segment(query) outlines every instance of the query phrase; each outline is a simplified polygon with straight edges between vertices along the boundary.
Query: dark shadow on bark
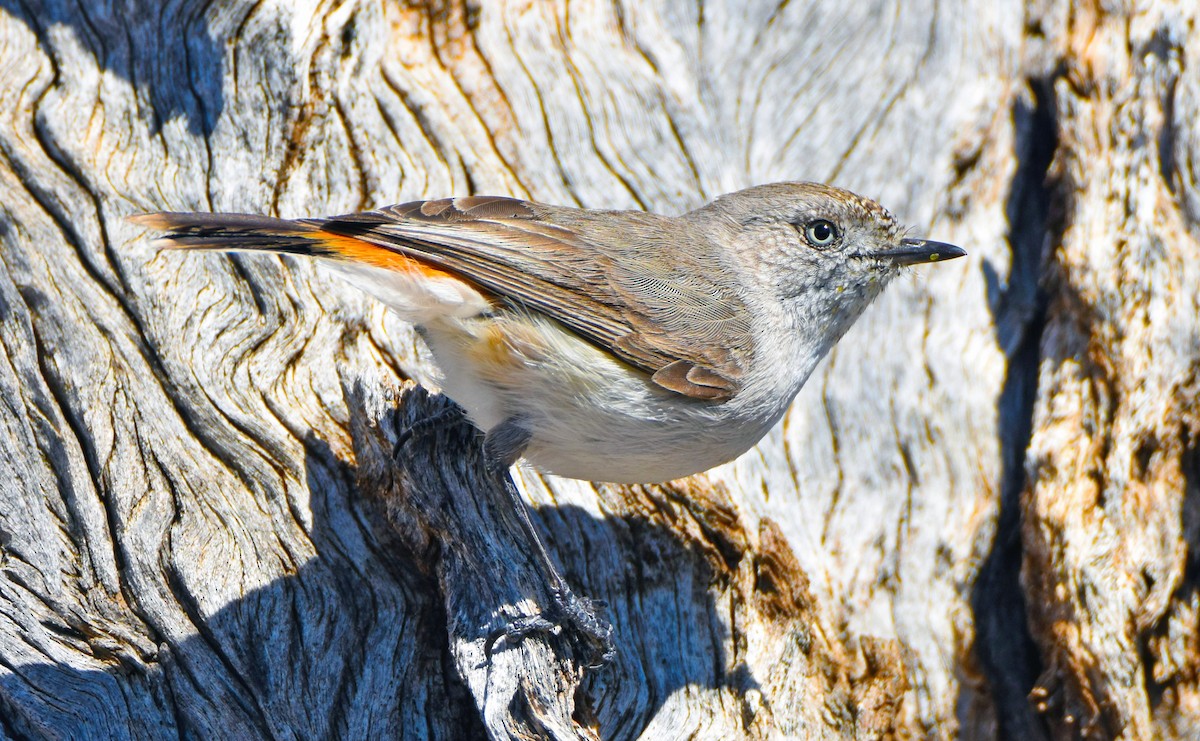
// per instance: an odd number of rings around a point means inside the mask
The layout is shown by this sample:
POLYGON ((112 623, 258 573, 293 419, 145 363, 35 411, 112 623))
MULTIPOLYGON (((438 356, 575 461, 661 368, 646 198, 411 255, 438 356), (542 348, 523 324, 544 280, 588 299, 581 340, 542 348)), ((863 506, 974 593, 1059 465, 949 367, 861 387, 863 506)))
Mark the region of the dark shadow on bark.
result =
POLYGON ((64 664, 36 664, 14 667, 0 679, 0 730, 14 738, 164 739, 403 738, 416 732, 408 724, 419 718, 423 737, 450 739, 482 738, 485 734, 470 698, 446 659, 444 616, 428 577, 385 526, 378 504, 355 495, 350 472, 320 440, 310 439, 306 465, 312 520, 310 536, 318 555, 297 566, 294 572, 249 593, 206 617, 165 554, 164 567, 173 594, 197 628, 197 634, 174 646, 164 643, 152 663, 135 665, 109 656, 110 670, 83 671, 64 664))
MULTIPOLYGON (((309 534, 317 554, 285 575, 206 616, 167 553, 163 557, 168 586, 197 631, 177 645, 164 642, 149 663, 96 655, 105 670, 82 670, 61 662, 11 666, 0 657, 0 736, 15 738, 191 739, 384 738, 474 739, 487 736, 482 721, 449 651, 449 613, 449 606, 470 604, 497 590, 473 590, 470 580, 447 581, 447 563, 470 563, 475 554, 452 552, 491 534, 465 532, 448 494, 429 491, 395 501, 363 488, 364 474, 340 461, 323 441, 309 439, 306 467, 312 522, 309 534), (451 530, 445 540, 431 536, 427 525, 440 522, 451 530)), ((703 555, 673 531, 637 518, 598 518, 578 507, 562 506, 535 512, 536 524, 570 539, 547 542, 571 584, 581 594, 608 602, 619 654, 613 663, 589 673, 576 699, 578 719, 595 721, 603 738, 636 738, 670 693, 687 686, 753 688, 758 684, 745 670, 726 674, 724 616, 708 595, 713 573, 703 555)), ((473 432, 454 421, 431 439, 411 441, 416 459, 441 458, 468 474, 479 458, 473 432), (469 444, 458 451, 424 446, 446 443, 443 433, 469 444)), ((442 401, 419 390, 404 397, 421 414, 434 413, 442 401)), ((505 565, 475 560, 476 578, 489 579, 505 565)), ((365 419, 362 408, 352 410, 366 426, 389 425, 389 420, 365 419)), ((482 603, 473 608, 489 614, 506 606, 482 603)), ((501 537, 520 538, 514 527, 501 537)), ((85 640, 73 635, 68 646, 85 640)))
POLYGON ((983 266, 999 345, 1007 356, 1008 368, 998 405, 1002 466, 1001 498, 995 539, 972 591, 971 601, 976 629, 974 651, 985 674, 1001 739, 1048 739, 1048 728, 1027 699, 1042 671, 1041 657, 1030 631, 1022 587, 1021 496, 1027 484, 1025 457, 1032 430, 1032 416, 1037 393, 1041 341, 1047 303, 1042 284, 1048 248, 1057 231, 1052 212, 1053 194, 1046 178, 1058 145, 1052 80, 1032 80, 1033 107, 1019 99, 1013 110, 1018 165, 1007 204, 1011 266, 1006 283, 989 263, 983 266))
MULTIPOLYGON (((149 97, 152 108, 151 131, 157 132, 165 122, 178 117, 184 117, 191 134, 211 134, 225 103, 222 87, 224 40, 213 36, 206 17, 210 2, 162 2, 147 0, 0 0, 0 10, 25 24, 38 36, 40 48, 53 57, 56 85, 67 85, 79 71, 63 64, 61 28, 68 29, 75 42, 93 55, 99 68, 121 77, 149 97)), ((88 113, 81 111, 81 127, 88 113)))

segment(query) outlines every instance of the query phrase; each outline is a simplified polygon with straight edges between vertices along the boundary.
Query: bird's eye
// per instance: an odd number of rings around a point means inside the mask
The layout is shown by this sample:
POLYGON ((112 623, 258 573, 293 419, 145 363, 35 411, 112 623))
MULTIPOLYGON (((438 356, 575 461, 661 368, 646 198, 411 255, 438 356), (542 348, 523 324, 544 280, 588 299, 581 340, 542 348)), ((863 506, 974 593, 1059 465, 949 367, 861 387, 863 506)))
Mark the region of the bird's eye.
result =
POLYGON ((826 247, 837 241, 839 237, 839 232, 837 227, 829 221, 823 220, 815 220, 807 224, 804 229, 804 235, 809 244, 815 247, 826 247))

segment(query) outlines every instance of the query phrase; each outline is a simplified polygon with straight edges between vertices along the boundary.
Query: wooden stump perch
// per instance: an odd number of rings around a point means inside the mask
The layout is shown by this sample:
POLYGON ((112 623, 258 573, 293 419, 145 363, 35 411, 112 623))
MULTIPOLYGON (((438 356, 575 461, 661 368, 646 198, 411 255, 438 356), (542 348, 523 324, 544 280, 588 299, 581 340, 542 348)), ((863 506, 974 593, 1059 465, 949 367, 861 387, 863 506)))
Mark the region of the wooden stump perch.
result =
POLYGON ((1116 8, 1081 2, 1009 3, 554 0, 157 3, 0 0, 0 709, 0 738, 46 738, 1128 738, 1200 738, 1200 82, 1200 10, 1183 0, 1116 8), (320 216, 427 197, 494 192, 561 204, 681 212, 743 185, 802 179, 832 182, 878 199, 919 234, 963 245, 970 256, 894 284, 811 378, 782 425, 742 459, 701 476, 652 487, 587 484, 513 471, 555 559, 578 592, 605 602, 618 656, 602 669, 586 669, 565 631, 492 644, 496 629, 547 604, 547 583, 480 464, 477 435, 453 416, 421 424, 444 408, 426 353, 409 327, 339 280, 298 259, 156 253, 125 215, 160 208, 320 216))

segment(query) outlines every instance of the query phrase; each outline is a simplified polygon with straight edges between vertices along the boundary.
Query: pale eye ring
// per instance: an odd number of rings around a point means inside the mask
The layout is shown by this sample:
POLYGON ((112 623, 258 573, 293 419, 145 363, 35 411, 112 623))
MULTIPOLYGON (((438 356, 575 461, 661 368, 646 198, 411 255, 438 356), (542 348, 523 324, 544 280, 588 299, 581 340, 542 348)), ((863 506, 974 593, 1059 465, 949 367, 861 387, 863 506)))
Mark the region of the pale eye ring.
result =
POLYGON ((809 222, 804 228, 804 235, 809 244, 817 248, 827 247, 837 241, 840 236, 837 226, 828 220, 820 219, 809 222))

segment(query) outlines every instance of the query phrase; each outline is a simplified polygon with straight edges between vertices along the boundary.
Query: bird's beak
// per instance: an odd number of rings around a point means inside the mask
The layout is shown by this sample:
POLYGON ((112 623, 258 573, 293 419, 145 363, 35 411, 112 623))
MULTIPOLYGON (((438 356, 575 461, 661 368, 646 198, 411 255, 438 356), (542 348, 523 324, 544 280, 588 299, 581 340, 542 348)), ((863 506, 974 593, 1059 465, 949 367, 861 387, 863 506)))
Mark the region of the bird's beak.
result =
POLYGON ((920 239, 905 238, 901 240, 900 247, 871 253, 871 257, 886 260, 897 266, 903 266, 936 262, 965 256, 966 252, 962 248, 945 243, 920 239))

